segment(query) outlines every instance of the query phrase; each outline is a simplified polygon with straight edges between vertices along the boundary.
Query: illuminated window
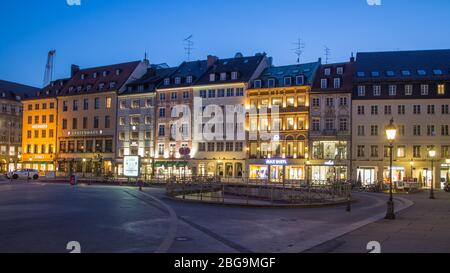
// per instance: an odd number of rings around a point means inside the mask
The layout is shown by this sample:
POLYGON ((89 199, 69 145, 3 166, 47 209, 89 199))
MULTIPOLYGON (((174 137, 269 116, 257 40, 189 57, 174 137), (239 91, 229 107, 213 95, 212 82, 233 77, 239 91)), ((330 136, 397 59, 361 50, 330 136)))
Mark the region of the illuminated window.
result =
POLYGON ((293 97, 288 97, 286 101, 287 101, 287 107, 293 107, 295 103, 295 98, 293 97))
POLYGON ((112 107, 112 99, 110 98, 106 98, 106 108, 109 109, 112 107))
POLYGON ((294 130, 294 125, 295 123, 294 118, 287 118, 287 130, 294 130))
POLYGON ((405 146, 399 146, 397 149, 397 157, 400 158, 404 158, 406 155, 405 150, 405 146))
POLYGON ((445 84, 439 84, 438 87, 438 95, 444 95, 445 93, 445 84))
POLYGON ((283 98, 273 98, 272 101, 272 105, 278 105, 278 106, 282 105, 283 100, 281 99, 283 98))

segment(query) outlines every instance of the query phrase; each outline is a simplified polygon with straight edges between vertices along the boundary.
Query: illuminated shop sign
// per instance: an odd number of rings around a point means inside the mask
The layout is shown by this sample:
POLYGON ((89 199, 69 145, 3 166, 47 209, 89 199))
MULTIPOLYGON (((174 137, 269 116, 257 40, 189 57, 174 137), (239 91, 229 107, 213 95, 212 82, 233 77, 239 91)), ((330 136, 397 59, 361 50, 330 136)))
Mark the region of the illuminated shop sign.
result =
POLYGON ((46 124, 40 124, 38 125, 32 125, 32 129, 47 129, 48 127, 48 125, 46 124))
POLYGON ((140 157, 138 156, 125 156, 124 159, 124 176, 127 177, 139 177, 140 175, 140 157))
POLYGON ((81 136, 98 135, 102 135, 103 133, 103 131, 101 130, 92 130, 88 131, 69 131, 68 134, 70 136, 81 136))
POLYGON ((283 159, 269 159, 264 162, 268 165, 288 165, 288 161, 283 159))
POLYGON ((334 166, 335 165, 334 161, 328 161, 324 163, 326 166, 334 166))

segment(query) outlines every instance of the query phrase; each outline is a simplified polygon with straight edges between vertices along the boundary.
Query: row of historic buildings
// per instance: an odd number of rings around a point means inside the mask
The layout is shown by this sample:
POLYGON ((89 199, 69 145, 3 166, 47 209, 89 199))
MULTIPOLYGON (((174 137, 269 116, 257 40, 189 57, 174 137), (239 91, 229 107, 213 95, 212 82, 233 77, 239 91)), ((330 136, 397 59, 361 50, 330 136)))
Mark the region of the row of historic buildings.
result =
MULTIPOLYGON (((305 180, 322 181, 354 179, 365 184, 388 179, 388 160, 389 150, 384 131, 392 116, 398 129, 398 137, 395 143, 394 181, 413 177, 429 187, 432 173, 445 180, 448 175, 450 106, 450 50, 432 50, 428 51, 410 51, 359 53, 347 62, 322 65, 320 58, 317 62, 276 67, 265 53, 247 57, 238 53, 234 58, 222 59, 210 55, 204 60, 185 62, 176 67, 150 64, 149 60, 85 69, 73 65, 70 78, 55 81, 29 98, 22 99, 23 117, 22 167, 30 167, 45 171, 56 171, 66 173, 113 173, 123 175, 123 156, 136 155, 141 156, 141 174, 146 175, 200 175, 219 176, 229 179, 268 179, 279 182, 305 180), (431 149, 437 150, 436 166, 433 171, 427 153, 431 149)), ((441 186, 439 179, 435 179, 437 188, 441 186)))

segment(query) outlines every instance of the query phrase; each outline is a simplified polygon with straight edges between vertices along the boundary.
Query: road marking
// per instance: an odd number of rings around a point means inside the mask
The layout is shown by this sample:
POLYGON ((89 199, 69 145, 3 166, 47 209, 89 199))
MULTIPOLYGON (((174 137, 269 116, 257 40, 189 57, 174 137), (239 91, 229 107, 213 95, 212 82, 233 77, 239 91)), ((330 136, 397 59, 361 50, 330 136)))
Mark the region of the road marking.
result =
MULTIPOLYGON (((163 207, 169 214, 170 219, 170 223, 168 233, 166 237, 165 237, 163 241, 155 252, 156 253, 167 253, 175 240, 178 230, 178 218, 174 210, 169 206, 158 199, 149 194, 144 194, 163 207)), ((163 211, 163 209, 162 209, 154 204, 153 204, 147 200, 125 190, 124 192, 150 205, 155 207, 160 210, 163 211)))
MULTIPOLYGON (((233 249, 238 252, 243 253, 252 253, 252 251, 223 237, 207 228, 197 224, 181 216, 178 216, 178 219, 182 221, 190 226, 195 229, 220 242, 230 248, 233 249)), ((140 192, 140 193, 150 197, 155 200, 155 197, 154 197, 149 194, 145 192, 140 192)), ((162 203, 163 202, 158 200, 158 201, 162 203)))

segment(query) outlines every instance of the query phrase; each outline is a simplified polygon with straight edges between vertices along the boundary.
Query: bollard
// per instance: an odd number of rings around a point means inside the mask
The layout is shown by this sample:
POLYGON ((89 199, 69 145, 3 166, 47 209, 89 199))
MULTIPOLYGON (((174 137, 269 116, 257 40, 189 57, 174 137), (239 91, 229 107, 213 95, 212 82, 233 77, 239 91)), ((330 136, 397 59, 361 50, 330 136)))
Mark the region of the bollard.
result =
POLYGON ((139 191, 143 191, 142 186, 143 182, 142 184, 142 180, 139 180, 138 183, 139 187, 139 191))

